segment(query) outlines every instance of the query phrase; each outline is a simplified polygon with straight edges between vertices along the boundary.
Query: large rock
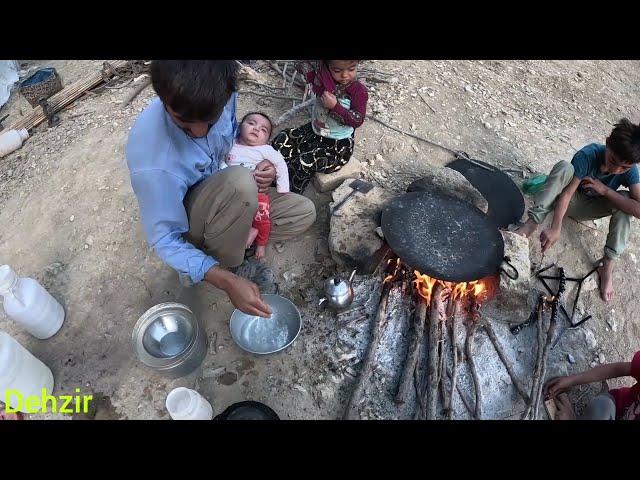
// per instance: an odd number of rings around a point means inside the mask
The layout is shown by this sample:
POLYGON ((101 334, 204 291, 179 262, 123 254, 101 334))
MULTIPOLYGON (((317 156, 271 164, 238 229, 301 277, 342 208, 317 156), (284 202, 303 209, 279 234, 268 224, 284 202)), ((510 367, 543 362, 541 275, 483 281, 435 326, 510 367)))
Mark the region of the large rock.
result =
POLYGON ((464 176, 459 172, 450 168, 444 167, 432 167, 423 174, 423 177, 413 182, 408 186, 407 191, 428 191, 439 194, 449 195, 471 203, 485 213, 488 211, 488 202, 476 188, 472 186, 464 176))
MULTIPOLYGON (((383 241, 376 232, 376 228, 380 226, 380 220, 382 209, 396 194, 375 185, 372 190, 365 194, 358 192, 351 197, 330 220, 329 248, 333 258, 340 266, 352 268, 363 267, 383 245, 383 241)), ((348 186, 351 181, 347 180, 332 193, 334 206, 353 190, 348 186)))
POLYGON ((329 174, 317 173, 313 179, 313 185, 317 192, 324 193, 335 189, 344 182, 345 179, 350 178, 360 178, 360 174, 363 170, 363 164, 354 157, 352 156, 346 165, 336 172, 329 174))
MULTIPOLYGON (((501 231, 505 243, 504 255, 510 258, 509 263, 514 267, 518 274, 518 278, 514 281, 505 274, 501 272, 499 290, 494 300, 500 305, 500 308, 516 310, 527 304, 527 301, 530 290, 530 271, 531 267, 529 253, 529 240, 525 237, 510 231, 501 231)), ((513 269, 503 263, 503 267, 509 274, 513 275, 513 269)))

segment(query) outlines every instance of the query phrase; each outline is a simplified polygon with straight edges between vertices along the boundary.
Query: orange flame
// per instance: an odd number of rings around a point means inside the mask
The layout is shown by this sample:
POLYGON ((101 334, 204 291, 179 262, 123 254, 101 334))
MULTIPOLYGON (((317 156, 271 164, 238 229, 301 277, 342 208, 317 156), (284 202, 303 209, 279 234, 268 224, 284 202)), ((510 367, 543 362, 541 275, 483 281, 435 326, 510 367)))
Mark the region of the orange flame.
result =
POLYGON ((479 300, 484 299, 481 297, 488 297, 492 289, 487 287, 482 279, 468 282, 462 282, 458 283, 439 280, 414 270, 415 278, 413 282, 417 292, 420 296, 426 300, 427 304, 430 304, 432 293, 436 283, 442 284, 444 288, 450 290, 450 300, 460 300, 468 296, 471 296, 479 300))

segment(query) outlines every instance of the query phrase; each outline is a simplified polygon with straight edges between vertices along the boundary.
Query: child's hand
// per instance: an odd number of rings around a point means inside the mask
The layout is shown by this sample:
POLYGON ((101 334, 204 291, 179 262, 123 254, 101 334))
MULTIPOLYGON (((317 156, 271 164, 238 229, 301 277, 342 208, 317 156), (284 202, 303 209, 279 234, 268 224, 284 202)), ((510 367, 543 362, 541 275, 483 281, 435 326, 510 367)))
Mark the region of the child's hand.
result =
POLYGON ((337 102, 337 97, 331 93, 327 91, 324 91, 320 98, 322 103, 324 107, 330 110, 334 108, 336 106, 337 102))
POLYGON ((546 398, 553 398, 562 393, 566 391, 573 386, 572 377, 570 376, 560 376, 550 380, 544 385, 543 390, 545 394, 546 398))

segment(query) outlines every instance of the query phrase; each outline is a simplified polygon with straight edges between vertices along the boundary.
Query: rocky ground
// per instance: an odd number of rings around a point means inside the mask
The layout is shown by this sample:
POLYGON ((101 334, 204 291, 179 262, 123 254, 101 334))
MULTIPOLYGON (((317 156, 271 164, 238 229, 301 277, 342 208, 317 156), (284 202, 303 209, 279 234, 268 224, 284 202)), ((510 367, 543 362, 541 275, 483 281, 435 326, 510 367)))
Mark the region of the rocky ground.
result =
MULTIPOLYGON (((53 369, 58 393, 71 393, 77 387, 100 398, 95 418, 167 419, 164 401, 171 388, 180 385, 195 387, 211 400, 216 414, 235 401, 250 399, 266 402, 283 418, 328 419, 341 417, 358 370, 359 354, 354 357, 346 349, 335 317, 316 308, 323 279, 337 271, 328 248, 330 195, 307 191, 318 207, 318 222, 304 237, 285 243, 283 251, 267 251, 281 286, 281 292, 297 304, 303 314, 304 328, 294 345, 279 355, 261 358, 244 353, 232 342, 227 323, 233 308, 218 292, 204 284, 182 290, 175 274, 147 248, 140 224, 136 200, 130 187, 124 153, 129 128, 154 95, 149 87, 127 107, 120 106, 135 84, 115 83, 96 93, 88 94, 60 114, 62 122, 56 128, 36 127, 23 148, 0 160, 0 261, 42 282, 65 306, 67 317, 64 327, 54 338, 44 341, 33 339, 2 317, 2 327, 53 369), (151 305, 172 299, 187 303, 204 319, 212 345, 203 367, 189 377, 169 381, 147 370, 138 362, 130 344, 131 329, 140 315, 151 305)), ((576 149, 590 142, 601 142, 622 115, 639 122, 634 105, 640 89, 640 63, 631 61, 486 61, 369 61, 365 65, 390 74, 390 83, 370 83, 370 112, 388 124, 498 166, 525 170, 525 175, 547 171, 560 159, 569 160, 576 149)), ((615 273, 616 295, 609 305, 600 300, 595 282, 588 285, 578 309, 595 317, 584 327, 568 334, 559 345, 555 373, 579 371, 591 364, 629 359, 640 347, 640 327, 635 317, 638 244, 637 224, 634 219, 630 247, 620 259, 615 273)), ((370 120, 356 133, 356 157, 364 164, 365 176, 387 191, 400 191, 432 165, 441 165, 450 154, 370 120)), ((607 222, 578 224, 569 220, 557 244, 545 259, 559 262, 573 275, 583 275, 601 254, 607 222)), ((22 68, 55 66, 68 84, 100 68, 103 61, 24 61, 22 68)), ((240 93, 239 114, 259 108, 276 118, 292 106, 291 101, 240 93)), ((28 103, 15 92, 0 114, 10 113, 5 126, 31 110, 28 103)), ((260 83, 281 86, 281 79, 262 62, 256 64, 260 83)), ((575 393, 581 403, 600 387, 595 385, 575 393)), ((540 263, 539 245, 530 242, 531 263, 540 263)), ((519 312, 486 312, 498 316, 527 316, 528 306, 519 312)), ((282 126, 294 126, 307 120, 302 113, 282 126)), ((256 84, 243 84, 241 90, 267 91, 256 84)), ((495 408, 496 418, 510 418, 511 413, 495 408)), ((488 341, 483 338, 478 349, 482 356, 488 341)))

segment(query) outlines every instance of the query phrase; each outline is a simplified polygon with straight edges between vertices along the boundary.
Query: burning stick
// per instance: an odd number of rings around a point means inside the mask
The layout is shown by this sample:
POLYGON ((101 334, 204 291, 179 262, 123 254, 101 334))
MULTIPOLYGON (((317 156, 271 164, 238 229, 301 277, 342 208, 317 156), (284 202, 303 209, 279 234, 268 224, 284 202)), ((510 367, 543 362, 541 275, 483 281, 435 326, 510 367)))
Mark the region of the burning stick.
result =
POLYGON ((475 337, 475 333, 478 325, 478 321, 472 320, 470 325, 468 326, 465 344, 466 357, 473 380, 475 392, 475 406, 474 417, 479 420, 482 416, 482 412, 481 408, 482 400, 481 384, 477 372, 473 355, 473 345, 475 337))
POLYGON ((440 389, 440 393, 442 400, 442 404, 445 410, 449 409, 450 402, 447 397, 447 393, 445 383, 446 343, 446 339, 445 337, 447 329, 446 322, 446 316, 443 321, 439 322, 440 334, 440 339, 439 343, 440 347, 439 354, 438 378, 440 389))
POLYGON ((523 385, 513 371, 513 366, 506 355, 500 343, 494 330, 488 320, 483 320, 482 326, 488 335, 498 355, 505 367, 511 379, 514 386, 518 392, 527 403, 529 400, 529 395, 526 391, 523 385))
POLYGON ((459 307, 459 300, 452 300, 453 305, 452 308, 452 326, 451 343, 453 351, 453 371, 451 375, 451 383, 448 407, 448 419, 452 420, 454 411, 454 402, 456 387, 458 367, 459 358, 458 357, 458 340, 457 342, 460 321, 457 317, 457 311, 459 307))
POLYGON ((530 397, 521 419, 525 419, 528 418, 531 411, 533 402, 535 399, 535 392, 537 392, 537 386, 539 382, 539 375, 542 362, 543 349, 544 335, 543 331, 544 327, 544 317, 543 312, 546 298, 542 295, 538 296, 537 311, 537 348, 536 363, 534 368, 533 379, 531 389, 530 397))
POLYGON ((359 404, 364 390, 365 380, 369 378, 373 371, 376 347, 378 345, 382 327, 386 320, 386 312, 389 294, 393 282, 385 282, 383 282, 382 291, 377 313, 372 328, 372 335, 368 350, 359 375, 357 383, 353 391, 345 413, 342 419, 349 420, 358 419, 357 407, 359 404))
POLYGON ((429 325, 427 377, 428 379, 426 395, 426 399, 425 418, 428 420, 435 419, 437 411, 439 364, 438 341, 438 329, 440 324, 444 323, 446 318, 444 298, 444 286, 437 282, 432 293, 428 324, 429 325))
POLYGON ((408 349, 407 357, 399 385, 398 391, 395 398, 395 403, 399 405, 404 403, 407 394, 412 385, 419 355, 420 348, 423 342, 425 321, 426 321, 427 307, 426 301, 422 297, 418 297, 417 304, 413 317, 414 321, 414 335, 408 349))
POLYGON ((550 321, 545 344, 544 347, 537 392, 533 404, 533 419, 537 419, 539 406, 541 399, 544 381, 546 374, 547 361, 549 348, 557 327, 558 308, 560 304, 561 298, 565 290, 566 285, 564 269, 560 267, 559 272, 560 277, 557 294, 553 297, 551 309, 550 321))

